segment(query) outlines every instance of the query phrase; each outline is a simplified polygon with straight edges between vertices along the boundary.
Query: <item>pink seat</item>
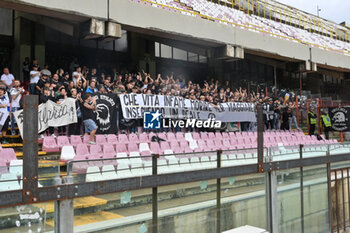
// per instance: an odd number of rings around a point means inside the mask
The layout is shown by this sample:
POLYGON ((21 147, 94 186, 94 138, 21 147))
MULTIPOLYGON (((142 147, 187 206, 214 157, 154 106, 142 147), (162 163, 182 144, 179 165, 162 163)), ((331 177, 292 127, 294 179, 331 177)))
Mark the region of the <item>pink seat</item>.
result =
POLYGON ((207 133, 206 132, 202 132, 200 133, 201 139, 202 140, 208 140, 209 138, 207 133))
POLYGON ((119 134, 118 137, 118 142, 121 143, 128 143, 129 142, 128 138, 126 134, 119 134))
POLYGON ((226 132, 222 132, 221 135, 222 133, 222 138, 225 139, 225 138, 228 139, 230 138, 228 133, 226 132))
POLYGON ((143 133, 139 135, 139 139, 141 143, 145 142, 149 142, 150 141, 148 137, 148 134, 144 133, 143 133))
POLYGON ((176 141, 176 138, 174 133, 170 132, 168 133, 167 134, 167 140, 170 141, 176 141))
POLYGON ((12 160, 17 160, 17 158, 15 152, 13 148, 2 148, 4 149, 0 150, 0 157, 3 164, 9 165, 12 160))
POLYGON ((43 143, 43 147, 42 145, 44 151, 49 152, 56 152, 60 151, 58 146, 56 142, 56 139, 54 137, 48 136, 50 137, 44 137, 43 143))
POLYGON ((191 148, 189 146, 188 142, 186 140, 182 140, 181 142, 180 140, 180 148, 184 151, 182 152, 189 153, 193 152, 191 148))
POLYGON ((77 163, 73 163, 72 170, 75 173, 86 173, 87 167, 89 166, 88 162, 75 162, 77 163))
POLYGON ((198 140, 197 143, 198 147, 194 149, 196 150, 193 151, 198 152, 202 152, 206 150, 207 150, 206 142, 203 140, 198 140))
POLYGON ((116 135, 114 134, 109 134, 107 137, 107 142, 110 144, 117 144, 118 143, 118 139, 116 135))
POLYGON ((200 134, 196 132, 193 132, 192 134, 192 138, 195 140, 200 140, 200 134))
POLYGON ((215 139, 214 142, 214 146, 215 144, 216 149, 224 150, 228 150, 229 148, 229 146, 227 145, 225 145, 221 142, 223 141, 219 139, 215 139))
POLYGON ((106 143, 106 139, 104 135, 96 135, 96 143, 99 144, 105 144, 106 143))
POLYGON ((161 154, 161 150, 159 146, 159 143, 157 142, 151 142, 150 145, 150 149, 152 154, 161 154))
POLYGON ((75 160, 79 160, 86 159, 88 158, 90 154, 88 148, 86 144, 78 144, 76 150, 76 156, 72 159, 75 160))
POLYGON ((57 139, 57 143, 58 147, 62 148, 64 146, 70 145, 70 144, 69 140, 67 136, 58 136, 57 139))
POLYGON ((163 154, 165 150, 171 149, 169 143, 164 141, 163 141, 161 142, 160 143, 160 147, 163 154))
POLYGON ((138 143, 139 143, 139 138, 137 134, 132 133, 130 134, 129 135, 129 142, 138 143))
POLYGON ((214 140, 216 137, 214 133, 213 132, 209 132, 208 135, 208 139, 214 140))
POLYGON ((176 141, 171 141, 170 143, 170 147, 175 153, 175 149, 176 151, 179 147, 179 143, 176 141))
POLYGON ((136 143, 132 142, 131 141, 128 145, 128 150, 129 154, 131 152, 138 152, 139 154, 139 148, 136 143))
POLYGON ((125 152, 126 154, 127 150, 126 145, 125 143, 118 143, 116 146, 116 152, 118 153, 125 152))
POLYGON ((104 144, 103 147, 103 152, 104 156, 106 154, 111 154, 115 156, 115 152, 113 144, 104 144))
POLYGON ((185 140, 184 136, 182 132, 177 132, 175 136, 176 136, 177 141, 184 140, 185 140))
POLYGON ((215 132, 215 138, 218 139, 222 139, 223 137, 221 133, 222 132, 215 132))
POLYGON ((76 147, 76 145, 81 144, 82 144, 82 140, 81 136, 76 135, 72 135, 70 138, 71 142, 72 145, 76 147))

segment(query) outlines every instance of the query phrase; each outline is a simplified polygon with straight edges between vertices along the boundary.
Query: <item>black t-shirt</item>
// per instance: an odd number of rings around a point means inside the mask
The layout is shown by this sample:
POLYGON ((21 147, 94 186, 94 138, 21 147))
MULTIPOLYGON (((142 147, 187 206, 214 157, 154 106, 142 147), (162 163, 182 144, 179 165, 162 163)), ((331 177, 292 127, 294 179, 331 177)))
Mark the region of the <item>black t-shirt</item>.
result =
POLYGON ((58 95, 55 99, 56 103, 58 101, 62 102, 65 98, 65 96, 63 95, 58 95))
POLYGON ((37 86, 42 89, 45 85, 46 81, 42 79, 39 79, 39 80, 36 85, 37 86))
POLYGON ((56 87, 52 89, 56 92, 57 91, 59 86, 62 86, 62 83, 61 82, 52 80, 51 83, 51 84, 55 84, 56 86, 56 87))
POLYGON ((42 94, 39 96, 39 104, 44 103, 45 103, 49 100, 53 101, 54 102, 55 102, 55 98, 51 96, 47 96, 42 94))
POLYGON ((90 83, 91 79, 93 79, 97 80, 98 77, 97 74, 94 74, 88 73, 87 77, 87 81, 89 81, 90 83))
POLYGON ((84 106, 85 102, 81 104, 81 108, 83 120, 91 119, 94 120, 94 115, 93 110, 89 109, 84 106))

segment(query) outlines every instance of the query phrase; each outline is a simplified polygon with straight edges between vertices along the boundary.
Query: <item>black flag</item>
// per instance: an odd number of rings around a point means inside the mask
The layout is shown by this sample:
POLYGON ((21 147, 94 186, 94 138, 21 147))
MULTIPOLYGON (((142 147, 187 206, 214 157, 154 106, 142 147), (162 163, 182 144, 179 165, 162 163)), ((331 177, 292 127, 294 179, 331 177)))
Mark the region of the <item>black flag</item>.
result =
POLYGON ((116 134, 118 129, 117 128, 117 112, 116 110, 118 98, 116 94, 96 94, 95 97, 96 98, 97 110, 95 111, 95 115, 96 123, 98 127, 97 134, 116 134))

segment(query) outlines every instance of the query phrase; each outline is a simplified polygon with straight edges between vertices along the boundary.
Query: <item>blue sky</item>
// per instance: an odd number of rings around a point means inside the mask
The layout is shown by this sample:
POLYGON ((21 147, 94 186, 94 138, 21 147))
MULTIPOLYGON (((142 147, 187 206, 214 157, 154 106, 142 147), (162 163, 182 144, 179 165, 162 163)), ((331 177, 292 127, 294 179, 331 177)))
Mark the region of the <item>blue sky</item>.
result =
POLYGON ((321 10, 319 13, 320 17, 331 20, 337 23, 340 23, 344 21, 350 23, 350 16, 349 12, 350 8, 350 1, 348 0, 276 0, 278 1, 285 4, 292 6, 307 12, 317 15, 317 4, 321 10))

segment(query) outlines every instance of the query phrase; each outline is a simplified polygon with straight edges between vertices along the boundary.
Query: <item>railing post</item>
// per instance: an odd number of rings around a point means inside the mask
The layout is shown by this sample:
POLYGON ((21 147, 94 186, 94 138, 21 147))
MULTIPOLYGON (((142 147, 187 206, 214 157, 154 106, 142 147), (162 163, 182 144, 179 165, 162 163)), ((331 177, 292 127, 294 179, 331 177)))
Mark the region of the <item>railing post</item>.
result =
POLYGON ((257 141, 258 145, 258 172, 260 173, 264 172, 263 155, 264 157, 263 139, 264 124, 263 123, 263 106, 260 104, 258 104, 257 107, 257 125, 258 137, 257 141))
MULTIPOLYGON (((300 192, 301 214, 301 233, 304 233, 304 202, 303 185, 303 168, 304 167, 300 166, 300 192)), ((304 159, 303 158, 303 145, 299 145, 300 160, 304 159)))
MULTIPOLYGON (((216 216, 216 223, 217 233, 221 233, 221 178, 217 178, 217 188, 216 186, 217 192, 216 210, 217 215, 216 216)), ((217 168, 220 168, 221 166, 221 160, 222 150, 218 150, 217 153, 217 168)))
POLYGON ((267 187, 266 193, 267 205, 267 216, 268 228, 268 232, 273 233, 278 233, 279 231, 278 226, 279 222, 278 217, 278 204, 277 199, 278 201, 277 190, 277 178, 276 171, 271 171, 266 173, 267 187))
MULTIPOLYGON (((54 219, 55 223, 54 230, 55 233, 73 233, 74 231, 74 199, 68 199, 66 200, 59 200, 55 201, 55 208, 54 219)), ((61 185, 63 181, 64 183, 65 184, 73 184, 73 178, 71 174, 72 167, 72 163, 70 161, 67 165, 67 175, 68 176, 63 179, 57 178, 56 180, 56 184, 54 185, 61 185)), ((58 186, 57 191, 59 193, 60 189, 58 186)), ((57 198, 60 198, 58 194, 57 198)))
MULTIPOLYGON (((331 166, 329 161, 328 159, 327 164, 327 175, 328 197, 328 219, 330 224, 329 225, 329 232, 333 231, 332 230, 332 224, 333 220, 332 215, 332 211, 331 194, 331 184, 332 180, 331 173, 331 166)), ((327 148, 327 157, 329 160, 330 153, 330 148, 328 143, 327 148)), ((350 212, 350 207, 349 210, 350 212)), ((350 202, 349 203, 350 205, 350 202)))
POLYGON ((38 137, 38 96, 34 95, 28 95, 24 96, 23 125, 23 187, 23 193, 22 197, 24 203, 34 203, 38 201, 38 137))
MULTIPOLYGON (((153 187, 152 190, 152 231, 153 233, 157 233, 158 231, 158 187, 153 187)), ((153 156, 152 154, 152 175, 157 175, 157 160, 159 157, 159 155, 158 154, 154 154, 153 156)))

